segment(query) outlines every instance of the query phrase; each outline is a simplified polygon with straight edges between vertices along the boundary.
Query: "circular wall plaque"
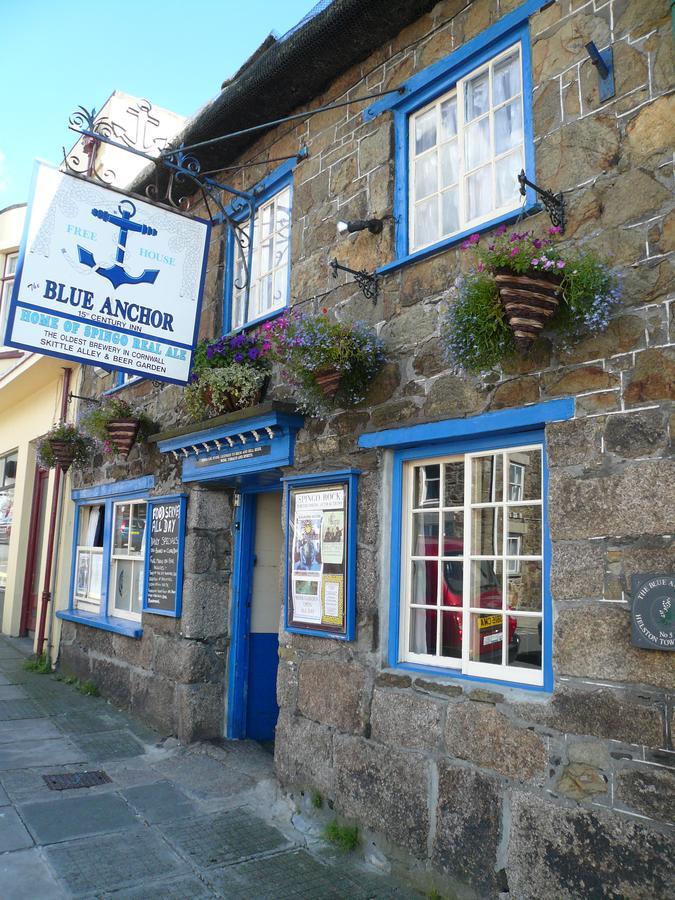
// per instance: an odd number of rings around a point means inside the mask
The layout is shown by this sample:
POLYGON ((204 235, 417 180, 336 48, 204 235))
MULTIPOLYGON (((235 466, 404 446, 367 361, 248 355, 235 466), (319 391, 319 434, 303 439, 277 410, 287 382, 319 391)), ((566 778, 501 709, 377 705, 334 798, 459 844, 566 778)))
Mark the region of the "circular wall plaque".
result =
POLYGON ((675 651, 675 575, 635 575, 632 579, 632 643, 638 647, 675 651))

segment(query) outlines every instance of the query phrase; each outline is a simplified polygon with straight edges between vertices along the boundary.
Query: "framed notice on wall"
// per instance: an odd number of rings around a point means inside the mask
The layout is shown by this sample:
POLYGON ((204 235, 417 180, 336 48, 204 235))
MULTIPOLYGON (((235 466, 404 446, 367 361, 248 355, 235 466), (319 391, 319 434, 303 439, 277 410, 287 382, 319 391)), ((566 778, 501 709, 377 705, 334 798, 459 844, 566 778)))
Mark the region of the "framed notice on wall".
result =
POLYGON ((359 472, 351 471, 291 477, 285 480, 287 486, 286 523, 286 629, 290 631, 353 641, 355 622, 356 541, 357 480, 359 472))
POLYGON ((152 498, 148 501, 148 551, 146 555, 143 611, 173 617, 181 616, 186 497, 182 495, 171 496, 152 498))

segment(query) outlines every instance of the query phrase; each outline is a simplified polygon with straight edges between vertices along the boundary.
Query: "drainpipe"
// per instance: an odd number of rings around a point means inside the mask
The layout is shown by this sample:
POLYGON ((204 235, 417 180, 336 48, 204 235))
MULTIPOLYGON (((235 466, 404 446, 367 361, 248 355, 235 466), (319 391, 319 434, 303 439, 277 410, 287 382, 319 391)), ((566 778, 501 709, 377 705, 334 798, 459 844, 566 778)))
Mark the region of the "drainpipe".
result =
MULTIPOLYGON (((60 497, 61 479, 62 472, 59 465, 55 470, 55 477, 50 514, 46 564, 43 587, 38 633, 38 638, 36 652, 39 657, 43 652, 47 611, 52 597, 51 584, 57 516, 60 497)), ((72 370, 68 368, 64 368, 60 418, 60 422, 65 422, 67 413, 71 374, 72 370)))

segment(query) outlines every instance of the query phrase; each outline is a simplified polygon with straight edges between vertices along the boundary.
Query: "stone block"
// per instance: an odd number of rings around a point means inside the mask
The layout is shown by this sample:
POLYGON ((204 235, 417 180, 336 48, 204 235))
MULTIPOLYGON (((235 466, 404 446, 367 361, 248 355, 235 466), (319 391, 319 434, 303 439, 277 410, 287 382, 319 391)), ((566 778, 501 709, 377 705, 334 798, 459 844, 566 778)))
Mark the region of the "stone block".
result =
POLYGON ((373 406, 381 404, 388 400, 393 396, 400 384, 401 379, 400 372, 398 365, 394 362, 390 362, 385 364, 368 388, 367 397, 368 404, 373 406))
POLYGON ((551 570, 551 585, 552 595, 555 601, 599 598, 603 597, 605 560, 605 547, 603 541, 556 541, 553 545, 553 556, 551 570))
POLYGON ((562 469, 552 469, 549 486, 549 507, 551 536, 553 540, 576 540, 607 535, 618 536, 671 533, 675 528, 673 513, 675 505, 675 467, 671 460, 660 459, 628 463, 610 475, 600 474, 583 478, 570 476, 562 469))
POLYGON ((214 558, 214 547, 212 535, 197 532, 187 533, 185 544, 184 567, 185 574, 204 574, 210 569, 214 558))
POLYGON ((628 223, 641 221, 658 212, 661 208, 669 206, 672 198, 672 193, 653 177, 639 168, 635 168, 622 174, 603 196, 603 226, 610 229, 628 223))
POLYGON ((645 350, 637 357, 635 369, 624 392, 625 403, 630 406, 636 406, 657 400, 675 400, 675 355, 670 350, 645 350))
POLYGON ((227 632, 227 614, 229 599, 229 580, 208 576, 200 576, 186 575, 184 579, 183 598, 183 608, 181 622, 181 631, 184 637, 197 640, 222 636, 227 632))
POLYGON ((512 820, 507 855, 507 870, 510 892, 520 900, 540 900, 545 897, 573 900, 580 898, 620 897, 635 900, 649 900, 670 895, 672 886, 672 855, 675 848, 672 838, 628 817, 576 808, 562 807, 536 796, 515 791, 511 803, 512 820))
POLYGON ((283 785, 313 788, 332 798, 334 794, 334 774, 332 766, 332 748, 333 738, 331 730, 327 727, 292 714, 282 708, 277 722, 274 751, 276 774, 283 785))
POLYGON ((360 175, 367 173, 379 166, 388 163, 392 157, 392 130, 388 121, 381 119, 380 126, 374 132, 363 137, 358 144, 358 170, 360 175))
POLYGON ((412 692, 404 693, 387 690, 375 689, 371 709, 371 738, 389 746, 397 746, 420 750, 437 750, 441 738, 444 703, 421 694, 412 692))
POLYGON ((556 784, 556 791, 566 798, 578 801, 589 800, 600 794, 606 794, 608 790, 608 784, 607 779, 597 768, 586 763, 576 762, 566 766, 556 784))
POLYGON ((535 134, 540 135, 545 134, 560 126, 561 122, 560 81, 556 78, 543 83, 535 92, 533 103, 533 111, 535 126, 535 134))
POLYGON ((455 697, 459 696, 463 693, 462 688, 457 685, 452 685, 429 681, 417 677, 414 682, 414 688, 422 692, 435 694, 447 697, 455 697))
POLYGON ((278 705, 294 711, 297 705, 298 689, 298 667, 295 663, 280 659, 277 675, 276 694, 278 705))
POLYGON ((539 735, 512 722, 492 705, 473 703, 459 703, 450 705, 447 711, 444 737, 448 753, 457 758, 467 760, 482 768, 491 769, 507 777, 523 780, 542 779, 546 768, 548 756, 545 743, 539 735))
POLYGON ((175 697, 175 721, 174 728, 179 739, 186 744, 196 741, 222 738, 225 732, 224 711, 224 687, 222 681, 215 683, 181 684, 176 686, 175 697))
POLYGON ((623 683, 642 684, 669 689, 673 684, 673 655, 665 651, 645 650, 632 645, 630 617, 628 610, 611 605, 596 603, 559 610, 555 621, 554 638, 555 653, 554 662, 559 674, 623 683))
POLYGON ((615 784, 615 803, 643 815, 670 824, 675 823, 675 771, 664 768, 650 767, 641 768, 631 767, 617 773, 615 784))
POLYGON ((588 419, 580 418, 551 424, 547 426, 546 431, 549 465, 554 466, 590 466, 599 462, 601 458, 602 445, 603 423, 601 419, 588 419))
POLYGON ((664 450, 668 442, 667 419, 664 411, 657 409, 639 410, 631 414, 608 416, 604 432, 605 450, 624 458, 633 458, 661 454, 664 450))
POLYGON ((532 52, 533 78, 536 83, 558 74, 585 58, 585 44, 592 39, 600 47, 607 46, 610 40, 609 10, 588 13, 584 12, 564 19, 548 28, 543 34, 537 35, 533 43, 532 52))
POLYGON ((621 406, 619 389, 611 391, 598 393, 577 397, 575 401, 575 408, 578 415, 595 414, 618 410, 621 406))
MULTIPOLYGON (((568 189, 609 170, 616 165, 620 157, 620 140, 618 127, 612 116, 599 114, 577 120, 543 138, 538 149, 537 164, 540 183, 546 184, 549 190, 568 189)), ((592 39, 590 31, 583 36, 584 43, 592 39)))
POLYGON ((168 638, 156 636, 153 659, 153 670, 159 675, 176 682, 189 683, 207 681, 222 682, 224 678, 224 659, 222 655, 218 655, 208 643, 177 637, 168 638))
POLYGON ((655 748, 663 744, 663 726, 661 712, 656 706, 640 702, 625 692, 610 690, 606 688, 586 689, 567 687, 556 692, 551 699, 543 703, 518 703, 510 706, 511 713, 529 724, 536 724, 564 733, 580 736, 590 736, 618 741, 630 744, 644 744, 655 748))
POLYGON ((423 409, 424 415, 431 418, 450 417, 478 412, 485 408, 488 399, 468 382, 466 378, 449 374, 438 377, 431 385, 423 409))
POLYGON ((539 379, 535 377, 522 377, 509 380, 498 385, 493 394, 489 407, 491 409, 500 409, 510 407, 519 407, 539 400, 539 379))
POLYGON ((175 688, 174 683, 151 673, 141 672, 137 670, 131 673, 131 708, 136 715, 149 723, 169 732, 176 733, 177 725, 174 700, 175 688))
POLYGON ((397 422, 404 422, 417 415, 419 411, 417 406, 413 400, 407 399, 392 400, 373 410, 371 420, 372 424, 375 428, 388 426, 390 427, 397 422))
POLYGON ((375 683, 377 687, 383 687, 406 688, 410 687, 412 682, 410 676, 386 672, 381 672, 376 676, 375 683))
POLYGON ((335 734, 334 741, 335 790, 335 806, 338 811, 385 835, 390 840, 419 857, 426 856, 427 837, 429 828, 428 794, 430 782, 430 763, 421 753, 401 752, 355 737, 335 734))
POLYGON ((614 28, 617 36, 629 34, 634 38, 645 35, 656 26, 662 24, 669 14, 668 3, 664 0, 617 0, 614 12, 614 28))
POLYGON ((606 742, 595 740, 586 740, 582 741, 576 740, 569 744, 567 750, 567 755, 570 763, 581 763, 599 769, 603 769, 607 770, 611 767, 611 763, 608 746, 606 742))
POLYGON ((476 771, 455 766, 443 760, 439 764, 437 823, 432 852, 433 863, 453 879, 470 886, 480 897, 497 897, 502 885, 497 871, 497 854, 501 836, 502 806, 502 789, 498 780, 476 771))
POLYGON ((187 506, 187 528, 192 529, 209 529, 218 530, 228 528, 231 523, 231 504, 229 494, 221 490, 217 491, 193 487, 189 495, 187 506))
POLYGON ((447 366, 444 356, 443 350, 437 338, 433 338, 424 344, 413 358, 413 366, 415 373, 428 377, 441 373, 447 366))
POLYGON ((90 653, 96 653, 102 656, 113 656, 113 633, 77 624, 76 644, 90 653))
POLYGON ((632 576, 641 573, 668 573, 673 571, 675 558, 675 538, 668 536, 661 538, 642 538, 628 545, 617 545, 619 568, 622 578, 622 585, 628 600, 631 596, 631 584, 632 576))
POLYGON ((620 379, 615 375, 606 371, 599 366, 585 366, 579 368, 563 371, 562 376, 559 371, 546 374, 541 381, 545 393, 552 397, 589 391, 604 390, 620 386, 620 379))
POLYGON ((299 670, 298 709, 307 718, 349 732, 362 733, 365 725, 367 709, 365 670, 359 664, 326 659, 320 660, 311 659, 301 662, 299 670))
MULTIPOLYGON (((597 334, 590 335, 564 349, 561 353, 561 359, 566 363, 577 363, 607 358, 615 355, 633 350, 644 345, 645 333, 645 323, 643 319, 634 315, 623 315, 611 320, 606 330, 597 334)), ((598 209, 592 218, 596 226, 600 211, 598 209)))
POLYGON ((60 648, 59 664, 58 669, 64 674, 76 677, 82 680, 87 680, 91 677, 90 658, 89 654, 81 650, 76 644, 68 645, 62 644, 60 648))

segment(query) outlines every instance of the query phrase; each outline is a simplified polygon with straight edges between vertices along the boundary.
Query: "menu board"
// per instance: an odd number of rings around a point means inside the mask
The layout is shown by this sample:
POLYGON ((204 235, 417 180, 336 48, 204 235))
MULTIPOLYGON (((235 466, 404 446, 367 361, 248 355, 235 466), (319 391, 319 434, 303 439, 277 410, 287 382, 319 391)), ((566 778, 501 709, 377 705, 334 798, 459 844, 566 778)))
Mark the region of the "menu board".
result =
POLYGON ((149 540, 149 551, 147 557, 145 586, 144 611, 175 617, 181 616, 182 580, 182 570, 185 516, 185 496, 151 499, 148 504, 149 540))
POLYGON ((347 577, 348 569, 349 483, 337 483, 308 487, 291 487, 289 493, 288 550, 287 572, 288 582, 288 626, 344 636, 347 630, 347 577))

